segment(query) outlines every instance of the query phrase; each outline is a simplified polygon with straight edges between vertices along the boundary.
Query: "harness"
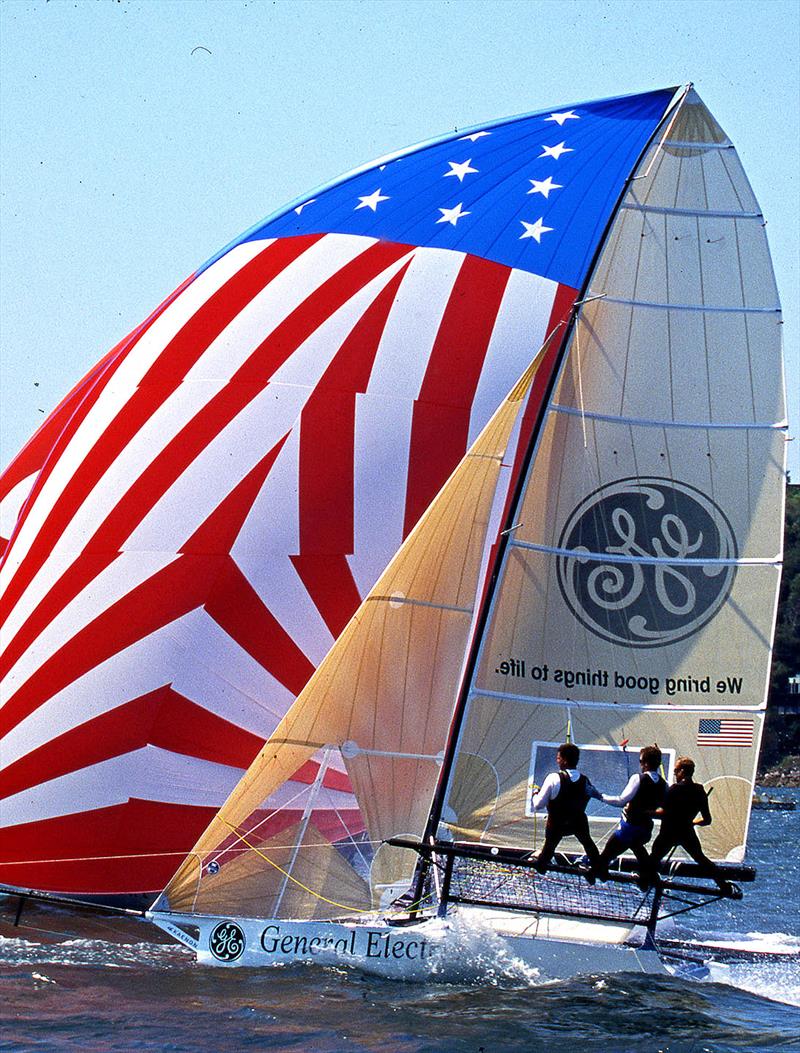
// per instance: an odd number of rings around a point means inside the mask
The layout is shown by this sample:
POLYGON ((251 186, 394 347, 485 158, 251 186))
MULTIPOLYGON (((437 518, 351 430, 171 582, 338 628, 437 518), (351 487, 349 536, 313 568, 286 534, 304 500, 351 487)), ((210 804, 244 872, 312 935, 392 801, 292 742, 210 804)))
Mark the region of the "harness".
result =
POLYGON ((548 817, 548 825, 564 828, 573 828, 579 823, 584 815, 589 799, 586 776, 581 774, 574 783, 567 773, 562 771, 559 775, 560 786, 557 796, 549 800, 547 805, 548 817))
POLYGON ((665 781, 659 774, 657 780, 653 780, 648 773, 640 776, 639 785, 634 796, 624 808, 622 814, 625 821, 636 826, 648 826, 652 829, 652 812, 663 804, 667 788, 665 781))

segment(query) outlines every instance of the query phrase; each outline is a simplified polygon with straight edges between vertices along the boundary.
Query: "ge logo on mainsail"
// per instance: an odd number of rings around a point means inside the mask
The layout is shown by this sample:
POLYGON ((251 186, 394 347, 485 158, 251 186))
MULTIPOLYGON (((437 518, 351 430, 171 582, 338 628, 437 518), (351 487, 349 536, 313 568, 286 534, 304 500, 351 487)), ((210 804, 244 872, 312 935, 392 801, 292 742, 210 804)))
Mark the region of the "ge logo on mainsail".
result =
POLYGON ((735 562, 738 554, 736 540, 727 517, 709 497, 693 487, 668 479, 636 478, 609 483, 587 496, 570 515, 561 534, 557 559, 558 582, 563 596, 575 617, 596 636, 628 647, 654 647, 672 644, 693 634, 714 617, 730 593, 736 570, 735 562))
POLYGON ((212 932, 209 941, 209 948, 213 956, 221 961, 230 962, 239 958, 245 949, 245 936, 243 930, 235 922, 227 921, 216 926, 212 932))

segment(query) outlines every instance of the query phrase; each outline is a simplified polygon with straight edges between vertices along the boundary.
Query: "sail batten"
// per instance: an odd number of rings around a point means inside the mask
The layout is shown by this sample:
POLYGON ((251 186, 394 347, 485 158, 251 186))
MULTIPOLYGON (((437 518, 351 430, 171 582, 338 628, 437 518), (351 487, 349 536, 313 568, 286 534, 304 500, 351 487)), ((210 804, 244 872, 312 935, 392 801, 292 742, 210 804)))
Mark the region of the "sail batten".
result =
POLYGON ((516 539, 510 542, 510 547, 574 558, 579 558, 583 561, 599 561, 606 563, 683 566, 757 566, 762 565, 773 566, 782 564, 782 557, 778 556, 770 558, 708 558, 696 559, 673 556, 640 556, 626 555, 613 552, 594 552, 584 548, 563 548, 541 545, 516 539))
MULTIPOLYGON (((599 709, 628 710, 638 712, 659 712, 696 714, 696 707, 678 704, 658 703, 609 702, 590 699, 577 699, 560 696, 548 697, 543 695, 531 696, 505 691, 496 691, 483 687, 479 693, 482 697, 508 700, 535 706, 558 706, 567 708, 578 704, 583 709, 599 709)), ((706 704, 702 707, 710 712, 722 712, 763 713, 766 709, 766 703, 751 706, 731 704, 706 704)))
MULTIPOLYGON (((640 299, 625 298, 604 293, 602 297, 607 303, 613 303, 628 306, 667 311, 676 311, 733 314, 774 314, 782 312, 779 304, 772 306, 716 306, 702 303, 698 304, 663 302, 656 302, 640 299)), ((594 294, 597 299, 601 298, 600 294, 594 294)))
POLYGON ((551 412, 593 420, 643 427, 654 427, 662 429, 675 429, 684 428, 710 430, 743 430, 752 431, 775 430, 787 431, 789 422, 785 419, 774 422, 730 422, 684 421, 649 419, 611 414, 605 414, 594 411, 553 404, 550 408, 551 412))
POLYGON ((757 211, 749 212, 741 210, 719 209, 705 209, 701 210, 695 209, 642 204, 635 201, 624 201, 620 207, 624 210, 630 210, 636 212, 678 216, 727 218, 742 219, 757 219, 763 222, 763 213, 757 211))

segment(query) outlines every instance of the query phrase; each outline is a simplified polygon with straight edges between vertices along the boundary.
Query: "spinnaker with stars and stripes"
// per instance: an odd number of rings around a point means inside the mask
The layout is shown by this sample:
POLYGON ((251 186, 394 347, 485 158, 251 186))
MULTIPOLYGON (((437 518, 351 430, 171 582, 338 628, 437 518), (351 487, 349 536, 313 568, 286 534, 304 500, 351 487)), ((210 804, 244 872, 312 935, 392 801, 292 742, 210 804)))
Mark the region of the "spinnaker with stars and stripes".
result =
MULTIPOLYGON (((0 567, 1 695, 0 883, 69 893, 126 894, 159 891, 190 849, 523 371, 545 346, 522 423, 515 472, 545 394, 567 319, 633 169, 670 106, 674 89, 545 110, 448 136, 380 160, 296 201, 228 246, 188 279, 75 386, 0 478, 5 549, 0 567)), ((320 767, 313 758, 299 766, 285 793, 321 779, 330 800, 331 829, 344 817, 357 826, 359 809, 342 763, 320 767)))

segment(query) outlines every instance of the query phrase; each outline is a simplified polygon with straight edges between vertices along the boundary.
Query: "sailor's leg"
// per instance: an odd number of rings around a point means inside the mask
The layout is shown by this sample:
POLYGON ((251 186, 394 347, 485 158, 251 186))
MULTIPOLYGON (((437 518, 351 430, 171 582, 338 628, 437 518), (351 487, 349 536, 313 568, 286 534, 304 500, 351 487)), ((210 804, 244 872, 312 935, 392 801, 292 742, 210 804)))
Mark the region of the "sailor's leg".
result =
POLYGON ((543 874, 552 859, 558 845, 564 835, 562 830, 548 822, 545 828, 545 837, 544 842, 540 851, 533 861, 535 869, 539 872, 543 874))
POLYGON ((599 852, 590 834, 588 819, 584 813, 581 819, 575 826, 574 835, 582 846, 589 859, 590 865, 590 873, 588 880, 593 884, 598 873, 602 873, 602 866, 599 852))
POLYGON ((608 875, 608 866, 611 861, 615 859, 623 853, 626 847, 623 839, 614 831, 600 853, 597 868, 597 873, 601 880, 605 880, 608 875))
POLYGON ((692 829, 685 832, 681 840, 681 845, 701 869, 701 876, 711 877, 721 888, 727 887, 728 883, 720 870, 703 852, 699 839, 695 831, 692 829))
POLYGON ((635 841, 631 843, 630 847, 637 861, 639 873, 639 886, 642 890, 646 890, 653 883, 654 877, 654 873, 650 856, 643 842, 639 841, 635 841))
POLYGON ((658 874, 660 863, 676 846, 676 840, 662 829, 656 837, 651 848, 647 865, 647 878, 651 883, 658 874))

